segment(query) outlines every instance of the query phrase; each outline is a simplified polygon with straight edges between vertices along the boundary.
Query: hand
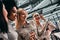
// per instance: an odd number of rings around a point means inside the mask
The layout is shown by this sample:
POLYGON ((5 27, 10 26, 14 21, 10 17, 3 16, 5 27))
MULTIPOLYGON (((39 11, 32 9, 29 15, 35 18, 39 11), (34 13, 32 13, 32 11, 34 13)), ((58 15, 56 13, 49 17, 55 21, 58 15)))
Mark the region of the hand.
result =
POLYGON ((30 39, 30 40, 34 40, 31 36, 30 39))
POLYGON ((30 39, 33 40, 34 40, 35 36, 35 32, 31 32, 30 35, 30 39))

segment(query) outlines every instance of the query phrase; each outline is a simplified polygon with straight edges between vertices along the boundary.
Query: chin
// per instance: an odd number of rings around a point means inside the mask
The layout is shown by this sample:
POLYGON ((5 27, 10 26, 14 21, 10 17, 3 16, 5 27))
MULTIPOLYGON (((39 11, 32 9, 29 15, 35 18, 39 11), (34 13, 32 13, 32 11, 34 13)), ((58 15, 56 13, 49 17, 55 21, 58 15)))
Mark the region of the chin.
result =
POLYGON ((23 22, 25 19, 22 19, 23 22))
POLYGON ((10 20, 13 21, 15 21, 15 19, 10 20))
POLYGON ((10 20, 13 21, 15 20, 10 20))

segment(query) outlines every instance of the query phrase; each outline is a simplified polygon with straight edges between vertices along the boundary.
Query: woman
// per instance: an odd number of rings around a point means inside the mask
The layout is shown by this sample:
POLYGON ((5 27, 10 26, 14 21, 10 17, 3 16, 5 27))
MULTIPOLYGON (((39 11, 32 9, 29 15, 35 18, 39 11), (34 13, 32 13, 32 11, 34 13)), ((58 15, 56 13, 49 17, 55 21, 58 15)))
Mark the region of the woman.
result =
POLYGON ((38 38, 35 38, 35 33, 32 29, 32 28, 30 24, 26 19, 27 19, 27 14, 28 14, 24 9, 20 8, 19 8, 17 12, 17 27, 16 25, 17 31, 19 35, 20 40, 36 40, 38 38))
POLYGON ((3 4, 0 0, 0 37, 1 39, 0 40, 8 40, 8 34, 7 36, 8 31, 8 27, 6 18, 4 17, 7 16, 3 14, 7 14, 6 11, 6 9, 5 9, 3 4))
POLYGON ((15 31, 12 24, 11 24, 14 20, 15 22, 17 10, 16 5, 14 1, 15 0, 5 0, 3 1, 6 9, 8 13, 7 18, 8 18, 8 22, 7 20, 9 30, 8 35, 9 40, 17 40, 18 36, 17 32, 15 31))
POLYGON ((43 40, 46 39, 46 40, 49 40, 47 39, 49 37, 50 34, 49 33, 51 32, 49 30, 46 30, 47 29, 47 23, 45 19, 43 16, 40 16, 38 13, 35 13, 33 14, 33 19, 31 24, 35 24, 34 28, 36 25, 38 36, 39 37, 39 40, 43 40), (41 21, 40 20, 43 20, 43 22, 41 23, 41 21), (47 38, 46 37, 47 37, 47 38))
POLYGON ((38 35, 40 38, 38 39, 43 40, 47 39, 45 40, 51 40, 50 37, 51 32, 55 29, 55 25, 50 21, 46 21, 45 18, 37 13, 34 13, 33 15, 33 19, 35 24, 37 28, 38 35), (43 19, 42 25, 41 23, 40 19, 41 21, 42 19, 43 19))

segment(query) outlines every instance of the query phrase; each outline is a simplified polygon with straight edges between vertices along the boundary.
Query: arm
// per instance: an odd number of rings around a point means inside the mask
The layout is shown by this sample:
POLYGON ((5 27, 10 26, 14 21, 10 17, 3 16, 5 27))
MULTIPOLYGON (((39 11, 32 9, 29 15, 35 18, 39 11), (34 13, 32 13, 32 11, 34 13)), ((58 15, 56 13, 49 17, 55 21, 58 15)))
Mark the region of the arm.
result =
POLYGON ((47 20, 42 16, 44 15, 40 14, 40 18, 45 21, 47 20))
POLYGON ((48 24, 50 31, 55 30, 56 26, 50 21, 48 22, 49 26, 48 24))

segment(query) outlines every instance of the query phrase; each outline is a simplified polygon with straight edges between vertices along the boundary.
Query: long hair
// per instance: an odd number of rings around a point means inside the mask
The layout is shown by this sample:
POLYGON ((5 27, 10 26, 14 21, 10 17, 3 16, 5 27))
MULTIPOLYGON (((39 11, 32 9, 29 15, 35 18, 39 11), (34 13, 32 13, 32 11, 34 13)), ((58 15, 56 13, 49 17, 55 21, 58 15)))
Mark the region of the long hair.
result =
POLYGON ((17 10, 17 14, 16 25, 16 29, 19 29, 20 24, 19 26, 20 22, 20 18, 18 17, 22 14, 20 12, 24 9, 20 8, 17 10))
POLYGON ((14 0, 3 0, 3 2, 7 11, 8 11, 8 15, 9 17, 11 13, 10 12, 14 6, 17 8, 16 4, 14 0))
POLYGON ((5 32, 7 33, 8 31, 8 26, 3 14, 3 4, 0 0, 0 32, 6 33, 5 32))
MULTIPOLYGON (((19 8, 17 11, 17 21, 16 25, 17 23, 16 28, 19 28, 21 19, 20 18, 21 14, 25 11, 23 8, 19 8)), ((27 14, 25 15, 27 16, 27 14)), ((27 17, 25 18, 27 19, 27 17)))

